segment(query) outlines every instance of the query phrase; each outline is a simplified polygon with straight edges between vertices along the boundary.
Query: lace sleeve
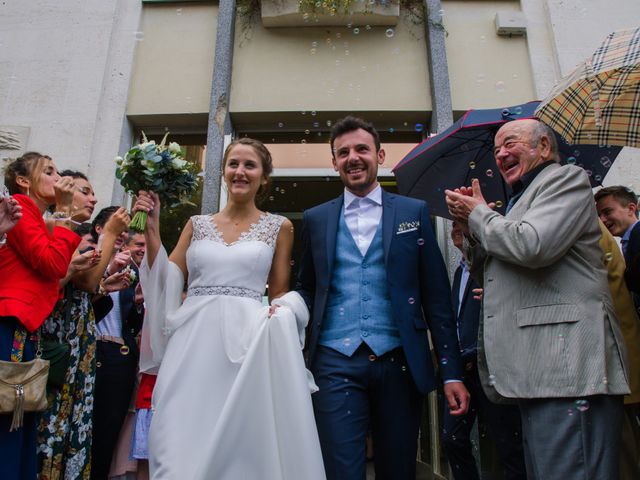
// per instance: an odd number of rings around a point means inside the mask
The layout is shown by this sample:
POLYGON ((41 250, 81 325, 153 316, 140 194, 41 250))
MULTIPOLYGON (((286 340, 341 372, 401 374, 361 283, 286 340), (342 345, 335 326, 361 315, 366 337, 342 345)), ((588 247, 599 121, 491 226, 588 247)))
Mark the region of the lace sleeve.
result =
POLYGON ((213 232, 213 228, 211 218, 209 215, 193 215, 191 219, 193 227, 193 232, 191 242, 192 242, 209 238, 212 238, 213 232))
POLYGON ((267 213, 263 218, 256 226, 252 233, 253 239, 264 242, 272 248, 275 248, 276 241, 282 224, 286 218, 279 215, 267 213))

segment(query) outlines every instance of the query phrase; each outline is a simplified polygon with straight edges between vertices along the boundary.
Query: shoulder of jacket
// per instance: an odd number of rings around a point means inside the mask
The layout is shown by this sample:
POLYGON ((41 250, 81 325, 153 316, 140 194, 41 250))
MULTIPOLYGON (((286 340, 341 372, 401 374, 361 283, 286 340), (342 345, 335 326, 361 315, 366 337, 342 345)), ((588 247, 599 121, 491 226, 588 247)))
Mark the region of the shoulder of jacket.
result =
POLYGON ((422 208, 427 205, 427 202, 424 200, 393 193, 385 192, 387 198, 396 202, 401 203, 405 206, 420 208, 422 208))
POLYGON ((563 165, 556 163, 546 168, 534 179, 533 183, 543 188, 552 184, 567 185, 582 185, 588 189, 591 195, 591 184, 588 176, 583 168, 573 165, 563 165))
POLYGON ((23 209, 29 209, 40 212, 38 208, 32 199, 26 195, 22 194, 15 194, 11 196, 15 197, 14 198, 20 205, 23 209))

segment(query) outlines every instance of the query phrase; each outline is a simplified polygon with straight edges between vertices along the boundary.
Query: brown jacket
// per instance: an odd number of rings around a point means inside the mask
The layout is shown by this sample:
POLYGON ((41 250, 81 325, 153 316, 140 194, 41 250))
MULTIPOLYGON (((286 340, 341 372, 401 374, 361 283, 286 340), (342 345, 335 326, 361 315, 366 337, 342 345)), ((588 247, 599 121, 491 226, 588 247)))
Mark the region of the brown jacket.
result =
POLYGON ((615 310, 627 349, 628 367, 628 378, 631 394, 625 397, 625 404, 640 403, 640 321, 636 312, 632 298, 624 280, 625 264, 623 256, 614 238, 603 224, 599 221, 602 234, 599 244, 603 252, 603 260, 608 272, 608 282, 615 310))

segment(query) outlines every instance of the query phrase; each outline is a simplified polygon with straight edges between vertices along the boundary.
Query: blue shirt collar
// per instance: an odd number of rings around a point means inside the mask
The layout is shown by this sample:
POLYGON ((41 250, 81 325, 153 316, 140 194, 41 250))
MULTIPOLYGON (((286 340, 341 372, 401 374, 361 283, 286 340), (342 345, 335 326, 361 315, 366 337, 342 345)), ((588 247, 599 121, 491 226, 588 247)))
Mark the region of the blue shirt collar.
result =
POLYGON ((621 241, 626 242, 629 240, 632 230, 633 230, 640 220, 636 220, 625 232, 621 239, 621 241))

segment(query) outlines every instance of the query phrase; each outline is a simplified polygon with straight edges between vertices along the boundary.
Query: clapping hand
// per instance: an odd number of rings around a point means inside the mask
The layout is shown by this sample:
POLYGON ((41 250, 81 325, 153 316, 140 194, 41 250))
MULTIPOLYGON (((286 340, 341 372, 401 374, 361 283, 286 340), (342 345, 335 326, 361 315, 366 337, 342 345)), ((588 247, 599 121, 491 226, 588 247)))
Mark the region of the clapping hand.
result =
POLYGON ((445 190, 446 201, 449 212, 453 218, 463 224, 467 224, 469 216, 474 209, 479 205, 487 205, 491 208, 495 207, 495 203, 488 203, 483 196, 478 179, 473 179, 471 188, 463 186, 454 190, 445 190))
POLYGON ((22 215, 21 209, 23 209, 13 197, 0 197, 0 236, 5 234, 15 226, 22 215))

